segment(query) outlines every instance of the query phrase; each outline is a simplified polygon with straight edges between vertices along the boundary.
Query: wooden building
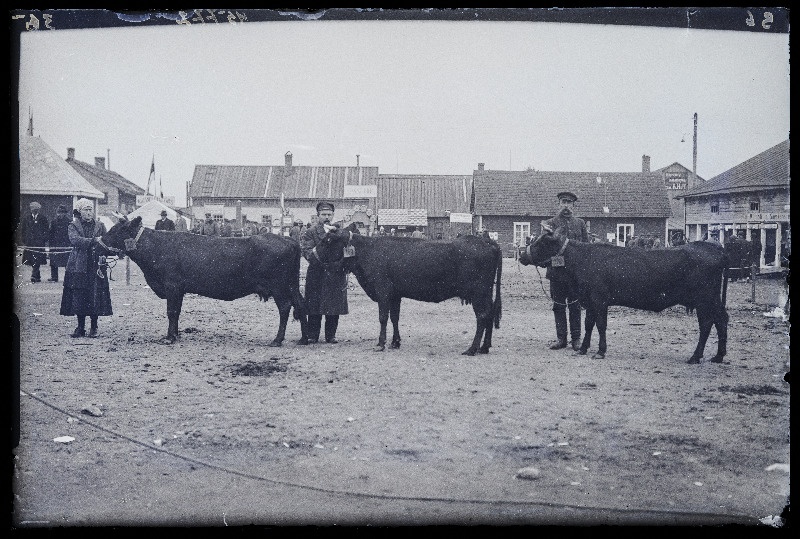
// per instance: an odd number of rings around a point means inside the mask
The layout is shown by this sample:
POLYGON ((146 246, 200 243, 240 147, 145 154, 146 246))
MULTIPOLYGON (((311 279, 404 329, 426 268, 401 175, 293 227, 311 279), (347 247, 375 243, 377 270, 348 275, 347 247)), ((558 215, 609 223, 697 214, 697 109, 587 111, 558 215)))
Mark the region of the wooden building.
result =
POLYGON ((377 220, 376 202, 378 168, 357 166, 296 166, 291 152, 286 152, 284 165, 247 166, 231 165, 196 165, 189 189, 189 207, 194 221, 203 220, 207 212, 217 221, 252 221, 272 228, 273 232, 287 235, 293 221, 316 222, 316 204, 323 200, 332 202, 335 207, 334 219, 346 223, 356 222, 364 234, 372 234, 377 220))
POLYGON ((388 234, 393 227, 399 235, 409 235, 416 228, 420 228, 428 239, 450 239, 459 234, 468 234, 472 232, 471 216, 468 222, 451 222, 451 215, 461 215, 469 213, 472 184, 472 176, 465 175, 379 174, 378 179, 377 204, 378 208, 378 225, 388 234))
POLYGON ((116 212, 127 214, 137 208, 136 199, 137 195, 143 195, 146 191, 134 183, 106 167, 106 157, 96 157, 94 165, 75 159, 75 148, 67 148, 67 157, 66 162, 90 184, 102 193, 102 197, 99 197, 96 212, 98 216, 109 216, 116 212))
POLYGON ((483 162, 473 174, 474 200, 472 210, 475 215, 478 229, 485 230, 501 244, 508 255, 516 246, 524 245, 526 237, 540 232, 540 222, 557 214, 559 210, 557 194, 562 191, 572 191, 578 198, 574 210, 575 216, 584 219, 590 232, 597 241, 607 241, 622 246, 631 235, 654 235, 664 243, 667 239, 667 220, 671 215, 669 199, 661 172, 569 172, 485 170, 483 162))
POLYGON ((722 242, 734 234, 746 239, 758 239, 763 247, 760 262, 761 268, 780 267, 781 250, 790 252, 790 156, 789 139, 762 152, 705 182, 678 195, 684 203, 686 234, 689 240, 699 240, 709 238, 722 242))
MULTIPOLYGON (((695 174, 690 169, 677 162, 654 171, 662 174, 669 198, 672 214, 667 223, 668 232, 670 241, 684 238, 685 225, 683 211, 683 201, 679 196, 695 186, 705 183, 705 179, 695 174)), ((649 166, 650 160, 649 156, 643 156, 642 172, 649 172, 649 166)))
POLYGON ((101 199, 103 194, 66 163, 63 158, 40 138, 36 136, 21 136, 19 144, 20 174, 19 183, 20 188, 19 207, 20 215, 28 212, 30 203, 36 201, 42 205, 41 214, 52 220, 59 204, 63 204, 71 211, 75 202, 83 197, 93 200, 101 199))

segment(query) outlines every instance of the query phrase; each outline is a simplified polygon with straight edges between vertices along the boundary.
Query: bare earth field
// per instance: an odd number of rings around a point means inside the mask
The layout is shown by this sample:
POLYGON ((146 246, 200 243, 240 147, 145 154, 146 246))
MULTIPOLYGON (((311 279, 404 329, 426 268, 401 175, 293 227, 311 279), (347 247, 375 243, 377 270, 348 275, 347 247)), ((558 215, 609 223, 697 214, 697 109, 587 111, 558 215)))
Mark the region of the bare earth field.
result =
MULTIPOLYGON (((14 453, 14 528, 109 526, 462 525, 773 525, 789 502, 789 357, 789 322, 763 315, 785 301, 786 290, 780 278, 758 278, 755 304, 750 302, 751 284, 730 282, 727 303, 730 320, 728 353, 723 364, 686 364, 699 336, 696 319, 677 307, 658 314, 611 307, 607 357, 599 361, 588 356, 546 349, 555 334, 544 272, 504 259, 502 320, 489 355, 462 356, 474 333, 473 310, 456 299, 433 305, 404 299, 401 312, 401 349, 372 352, 378 333, 377 308, 351 277, 350 315, 341 318, 337 344, 296 345, 300 323, 290 322, 283 348, 267 348, 277 329, 277 308, 252 296, 228 303, 190 295, 184 301, 179 342, 169 347, 156 342, 167 332, 166 304, 147 287, 138 267, 132 262, 130 285, 125 285, 125 260, 112 270, 113 317, 100 318, 100 338, 70 339, 74 318, 58 316, 62 283, 29 283, 30 270, 15 259, 15 311, 20 323, 20 443, 14 453)), ((713 356, 717 338, 713 329, 704 358, 713 356)))

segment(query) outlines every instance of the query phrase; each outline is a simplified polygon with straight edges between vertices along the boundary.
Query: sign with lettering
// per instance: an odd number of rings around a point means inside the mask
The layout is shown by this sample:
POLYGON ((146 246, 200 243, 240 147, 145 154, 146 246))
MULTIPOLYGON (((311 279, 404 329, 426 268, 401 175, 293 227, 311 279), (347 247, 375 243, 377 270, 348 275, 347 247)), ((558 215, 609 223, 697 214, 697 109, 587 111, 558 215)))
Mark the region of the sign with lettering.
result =
POLYGON ((343 198, 377 198, 377 185, 345 185, 343 198))
POLYGON ((749 212, 748 215, 748 220, 753 221, 789 221, 789 212, 775 212, 771 213, 763 212, 749 212))
POLYGON ((175 206, 175 196, 158 197, 154 195, 136 195, 136 205, 141 206, 153 200, 157 200, 161 202, 170 206, 175 206))
POLYGON ((450 223, 472 223, 473 215, 470 213, 450 213, 450 223))

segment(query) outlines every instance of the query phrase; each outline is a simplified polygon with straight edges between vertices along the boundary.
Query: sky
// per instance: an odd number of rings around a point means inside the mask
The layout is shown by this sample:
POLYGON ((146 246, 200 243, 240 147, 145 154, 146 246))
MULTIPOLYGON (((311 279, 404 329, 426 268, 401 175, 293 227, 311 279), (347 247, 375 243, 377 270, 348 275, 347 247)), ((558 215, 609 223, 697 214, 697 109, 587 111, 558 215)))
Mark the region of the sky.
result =
POLYGON ((382 174, 471 174, 480 162, 488 169, 617 172, 640 172, 643 154, 650 156, 653 170, 678 162, 692 169, 694 116, 697 112, 697 174, 708 179, 789 138, 789 34, 539 22, 365 21, 326 21, 315 20, 24 32, 20 37, 19 133, 25 135, 31 113, 35 133, 65 159, 68 147, 75 148, 75 158, 93 164, 95 156, 108 157, 111 169, 146 189, 152 161, 165 196, 175 196, 178 207, 186 204, 186 186, 197 165, 283 165, 285 152, 292 151, 295 166, 356 166, 377 166, 382 174))

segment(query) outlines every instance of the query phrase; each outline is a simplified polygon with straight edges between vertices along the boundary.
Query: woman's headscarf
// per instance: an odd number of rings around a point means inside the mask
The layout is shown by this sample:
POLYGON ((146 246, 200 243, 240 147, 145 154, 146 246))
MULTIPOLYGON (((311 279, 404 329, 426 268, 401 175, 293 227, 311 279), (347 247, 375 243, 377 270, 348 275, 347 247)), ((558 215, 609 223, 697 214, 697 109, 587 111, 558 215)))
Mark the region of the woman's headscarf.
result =
POLYGON ((87 207, 94 209, 94 205, 92 201, 88 199, 84 198, 82 198, 77 201, 75 205, 75 209, 79 210, 79 211, 87 207))

